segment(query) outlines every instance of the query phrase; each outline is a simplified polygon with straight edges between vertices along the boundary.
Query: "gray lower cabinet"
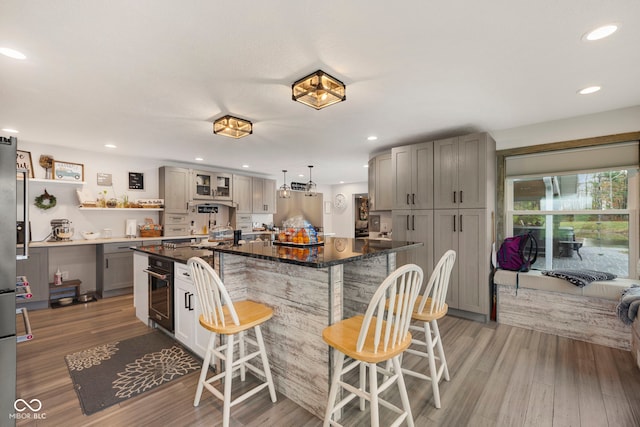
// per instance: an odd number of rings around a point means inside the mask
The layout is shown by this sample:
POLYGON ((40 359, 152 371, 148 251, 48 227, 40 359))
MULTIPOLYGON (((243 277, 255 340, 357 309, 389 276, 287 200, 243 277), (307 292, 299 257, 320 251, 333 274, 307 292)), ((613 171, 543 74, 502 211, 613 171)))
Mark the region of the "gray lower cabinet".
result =
POLYGON ((210 335, 208 331, 199 324, 199 317, 201 312, 195 287, 191 278, 189 268, 185 264, 176 262, 174 265, 174 308, 175 338, 198 355, 204 358, 210 335))
POLYGON ((141 241, 132 241, 124 243, 112 243, 97 245, 97 249, 96 258, 97 262, 96 275, 96 290, 99 297, 104 298, 131 293, 133 292, 133 252, 130 248, 133 246, 141 246, 141 241))
POLYGON ((48 267, 48 248, 29 248, 29 258, 25 260, 19 260, 16 264, 16 274, 20 276, 26 276, 31 288, 32 297, 28 299, 19 299, 16 303, 17 307, 25 307, 29 310, 47 308, 49 303, 49 288, 48 267))

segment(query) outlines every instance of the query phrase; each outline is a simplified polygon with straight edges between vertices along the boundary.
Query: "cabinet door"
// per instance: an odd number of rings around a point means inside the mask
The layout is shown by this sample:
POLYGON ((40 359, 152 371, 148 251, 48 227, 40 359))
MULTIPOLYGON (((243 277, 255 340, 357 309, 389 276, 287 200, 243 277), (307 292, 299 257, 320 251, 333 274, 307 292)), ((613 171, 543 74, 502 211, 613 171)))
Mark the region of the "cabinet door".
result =
POLYGON ((16 262, 16 275, 21 276, 26 276, 30 286, 33 295, 31 299, 17 300, 18 307, 24 304, 28 307, 32 303, 45 301, 48 305, 49 295, 49 278, 47 277, 48 267, 48 248, 29 248, 29 258, 24 260, 20 260, 16 262))
POLYGON ((447 250, 452 249, 456 251, 457 257, 450 279, 446 301, 451 308, 459 308, 458 302, 459 298, 459 291, 458 266, 461 262, 459 251, 459 238, 458 233, 460 228, 457 208, 448 210, 434 210, 434 262, 438 262, 447 250))
POLYGON ((238 175, 233 175, 233 202, 237 205, 236 209, 236 213, 252 213, 252 200, 253 196, 252 191, 252 178, 248 176, 238 175))
POLYGON ((213 177, 211 172, 193 170, 191 173, 191 195, 192 199, 197 200, 211 200, 213 197, 213 192, 212 181, 213 177))
POLYGON ((263 185, 264 179, 260 178, 255 178, 255 176, 252 180, 252 213, 265 213, 265 205, 263 195, 263 185))
POLYGON ((148 255, 137 251, 133 253, 133 269, 134 291, 134 305, 137 318, 141 321, 146 324, 148 323, 148 297, 149 291, 148 276, 144 271, 148 266, 148 255))
MULTIPOLYGON (((188 347, 191 347, 191 340, 194 335, 195 329, 195 311, 190 309, 189 303, 193 301, 193 297, 189 297, 193 294, 193 284, 176 274, 174 282, 174 334, 176 339, 188 347)), ((179 271, 176 268, 176 273, 179 271)))
POLYGON ((473 134, 465 136, 459 138, 458 147, 458 198, 460 208, 481 208, 486 207, 487 199, 486 191, 487 167, 487 133, 473 134))
MULTIPOLYGON (((458 179, 458 137, 434 142, 434 161, 433 165, 434 179, 434 201, 436 209, 459 208, 458 179)), ((472 178, 477 180, 477 177, 472 178)))
POLYGON ((427 281, 433 269, 433 241, 434 225, 433 220, 434 216, 432 210, 412 210, 410 216, 410 224, 409 241, 418 242, 422 242, 423 246, 407 251, 412 262, 422 268, 427 281))
POLYGON ((263 179, 263 200, 265 207, 264 213, 276 213, 276 181, 269 179, 263 179))
POLYGON ((171 167, 160 167, 159 191, 160 197, 164 199, 165 207, 164 213, 188 213, 188 203, 190 200, 190 193, 189 189, 190 183, 190 174, 188 169, 171 167))
POLYGON ((369 207, 370 211, 375 211, 377 210, 376 179, 376 160, 377 159, 373 158, 368 161, 368 185, 369 207))
MULTIPOLYGON (((392 237, 394 241, 408 241, 411 228, 411 210, 392 210, 392 237)), ((401 251, 396 253, 396 263, 398 267, 412 262, 409 251, 401 251)))
POLYGON ((467 311, 489 315, 489 299, 490 291, 488 279, 490 258, 490 249, 487 238, 486 212, 482 209, 460 209, 458 213, 460 228, 458 232, 458 260, 457 265, 458 288, 458 308, 467 311))
POLYGON ((392 182, 392 161, 391 154, 384 154, 376 157, 375 174, 375 195, 376 197, 375 210, 391 210, 392 208, 393 197, 392 182))
POLYGON ((412 146, 411 155, 412 166, 411 169, 411 209, 432 209, 434 205, 433 192, 434 192, 433 185, 434 181, 433 174, 434 161, 433 152, 433 142, 427 142, 412 146))
POLYGON ((392 205, 392 209, 411 209, 411 188, 412 182, 411 175, 412 159, 411 146, 396 147, 392 149, 392 190, 393 196, 392 205))
POLYGON ((223 201, 231 201, 233 194, 233 178, 232 174, 219 172, 212 172, 212 179, 213 199, 223 201))
POLYGON ((129 250, 128 252, 108 253, 104 255, 105 265, 104 263, 103 278, 103 292, 132 287, 133 285, 133 253, 129 250))

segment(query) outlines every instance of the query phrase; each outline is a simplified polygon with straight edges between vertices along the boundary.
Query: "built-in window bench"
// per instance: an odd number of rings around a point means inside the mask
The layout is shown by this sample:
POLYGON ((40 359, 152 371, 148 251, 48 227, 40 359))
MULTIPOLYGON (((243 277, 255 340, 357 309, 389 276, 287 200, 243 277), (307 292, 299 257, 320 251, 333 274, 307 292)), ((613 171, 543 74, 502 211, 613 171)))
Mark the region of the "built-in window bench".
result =
POLYGON ((616 315, 616 307, 619 302, 622 291, 638 281, 629 279, 618 279, 607 281, 595 281, 582 288, 578 287, 563 279, 543 276, 539 270, 519 274, 519 285, 516 295, 516 272, 501 270, 497 270, 495 280, 497 291, 497 322, 625 350, 631 350, 631 327, 624 324, 616 315))

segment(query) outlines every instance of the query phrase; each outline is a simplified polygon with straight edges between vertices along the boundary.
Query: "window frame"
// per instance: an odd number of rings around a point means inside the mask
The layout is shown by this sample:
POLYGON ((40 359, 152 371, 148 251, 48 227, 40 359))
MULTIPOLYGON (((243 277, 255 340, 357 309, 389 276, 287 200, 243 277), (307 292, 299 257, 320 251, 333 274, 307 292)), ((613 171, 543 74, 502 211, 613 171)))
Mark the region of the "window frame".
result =
MULTIPOLYGON (((577 148, 593 147, 625 142, 640 141, 640 131, 612 135, 542 144, 496 151, 497 182, 496 197, 496 216, 495 220, 496 234, 496 247, 507 236, 512 226, 507 221, 507 198, 506 187, 507 183, 506 170, 506 159, 511 156, 541 153, 577 148)), ((629 225, 629 278, 638 278, 640 260, 639 256, 640 236, 639 218, 640 206, 640 179, 637 172, 634 177, 630 176, 628 201, 629 225), (633 177, 635 184, 630 183, 633 177)), ((580 173, 575 170, 570 173, 580 173)), ((570 213, 564 211, 555 213, 570 213)), ((614 213, 613 209, 607 213, 614 213)))

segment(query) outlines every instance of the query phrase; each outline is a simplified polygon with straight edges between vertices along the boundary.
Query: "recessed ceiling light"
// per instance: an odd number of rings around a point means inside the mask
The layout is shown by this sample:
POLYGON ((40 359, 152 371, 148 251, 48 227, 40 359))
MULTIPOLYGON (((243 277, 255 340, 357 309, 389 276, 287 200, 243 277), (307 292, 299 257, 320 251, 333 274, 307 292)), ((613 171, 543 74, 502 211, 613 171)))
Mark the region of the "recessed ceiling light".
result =
POLYGON ((26 59, 26 55, 16 50, 9 48, 4 47, 0 47, 0 54, 4 55, 11 58, 23 60, 26 59))
POLYGON ((201 157, 196 157, 195 160, 198 161, 202 161, 205 160, 201 157))
POLYGON ((338 183, 343 184, 345 183, 345 181, 341 181, 338 183))
POLYGON ((297 176, 301 177, 305 177, 305 175, 304 174, 300 174, 297 176))
POLYGON ((362 166, 365 168, 368 168, 369 166, 370 165, 366 164, 362 166))
POLYGON ((599 86, 592 86, 581 89, 577 92, 582 95, 591 94, 597 92, 601 90, 601 87, 599 86))
POLYGON ((618 30, 618 24, 609 24, 597 28, 584 34, 582 39, 588 41, 594 41, 602 39, 607 37, 611 35, 618 30))
POLYGON ((242 168, 248 168, 251 166, 249 165, 246 164, 242 165, 242 168))
POLYGON ((2 131, 10 133, 19 133, 19 131, 15 129, 9 128, 2 128, 2 131))
POLYGON ((104 146, 107 148, 113 149, 118 147, 117 146, 113 144, 106 144, 104 146))
POLYGON ((372 136, 374 135, 367 137, 367 140, 372 141, 374 141, 378 139, 378 137, 376 136, 372 136))

